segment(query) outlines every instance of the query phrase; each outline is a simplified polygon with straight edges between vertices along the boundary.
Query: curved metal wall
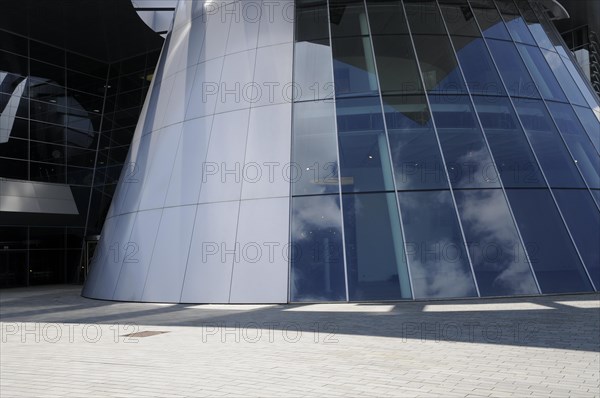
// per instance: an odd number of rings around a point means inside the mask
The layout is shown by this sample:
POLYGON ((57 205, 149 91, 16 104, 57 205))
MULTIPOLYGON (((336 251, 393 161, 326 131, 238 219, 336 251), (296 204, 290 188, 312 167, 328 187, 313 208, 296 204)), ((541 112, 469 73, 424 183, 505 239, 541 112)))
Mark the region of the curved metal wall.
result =
POLYGON ((600 286, 600 155, 600 104, 536 1, 517 0, 265 1, 181 1, 132 144, 128 166, 123 173, 83 295, 116 300, 212 303, 391 300, 499 296, 594 291, 600 286))
POLYGON ((105 299, 136 301, 240 303, 253 302, 287 302, 288 263, 282 252, 288 240, 289 216, 289 182, 282 177, 281 170, 289 161, 291 130, 291 102, 285 100, 282 87, 291 81, 293 41, 293 2, 179 1, 172 31, 168 37, 132 143, 127 163, 106 221, 90 274, 83 291, 84 296, 105 299))

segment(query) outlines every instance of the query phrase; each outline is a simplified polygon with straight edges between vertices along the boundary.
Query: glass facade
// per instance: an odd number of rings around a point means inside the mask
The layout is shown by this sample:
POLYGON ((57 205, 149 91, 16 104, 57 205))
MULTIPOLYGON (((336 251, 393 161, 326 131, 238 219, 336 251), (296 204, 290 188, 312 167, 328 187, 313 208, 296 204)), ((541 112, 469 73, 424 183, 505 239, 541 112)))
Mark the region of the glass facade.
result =
MULTIPOLYGON (((46 283, 77 282, 82 276, 79 271, 84 236, 99 234, 106 215, 129 148, 141 109, 159 54, 159 49, 136 57, 112 63, 91 58, 52 45, 0 30, 0 178, 8 181, 21 180, 45 184, 50 187, 65 187, 71 192, 77 211, 76 215, 52 214, 33 214, 0 208, 0 286, 22 286, 46 283)), ((25 199, 18 197, 24 207, 25 199)))
POLYGON ((600 151, 600 103, 561 40, 538 1, 488 0, 331 0, 327 1, 297 0, 296 9, 294 81, 300 93, 293 103, 292 160, 304 174, 292 184, 290 239, 294 254, 290 261, 290 301, 357 301, 499 296, 592 291, 600 289, 600 151), (307 63, 309 53, 316 61, 307 63))

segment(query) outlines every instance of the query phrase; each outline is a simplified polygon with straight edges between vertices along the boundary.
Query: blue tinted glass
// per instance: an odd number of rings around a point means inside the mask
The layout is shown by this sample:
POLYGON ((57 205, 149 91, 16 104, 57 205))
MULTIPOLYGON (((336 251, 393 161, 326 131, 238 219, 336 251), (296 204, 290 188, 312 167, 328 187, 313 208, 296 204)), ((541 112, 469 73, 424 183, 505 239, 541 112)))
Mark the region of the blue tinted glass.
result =
POLYGON ((515 106, 536 155, 551 187, 578 187, 583 188, 585 186, 573 159, 568 152, 545 107, 541 101, 533 100, 515 102, 515 106))
POLYGON ((485 38, 495 38, 499 39, 510 40, 510 36, 502 19, 492 1, 478 1, 477 4, 472 3, 473 9, 478 23, 485 38))
POLYGON ((343 194, 344 230, 345 234, 347 267, 348 271, 348 285, 350 300, 358 301, 363 300, 391 300, 411 298, 410 284, 406 264, 404 248, 395 193, 385 194, 343 194))
POLYGON ((600 213, 588 191, 582 190, 554 190, 554 193, 567 225, 582 257, 589 274, 597 290, 600 286, 600 213))
POLYGON ((600 190, 591 190, 591 192, 595 199, 597 204, 600 206, 600 190))
POLYGON ((428 92, 439 93, 467 93, 463 79, 449 39, 446 35, 442 36, 418 35, 420 36, 413 36, 416 52, 425 86, 428 92))
POLYGON ((589 84, 585 82, 580 71, 580 67, 576 67, 570 59, 565 57, 562 57, 563 62, 579 88, 587 103, 592 109, 600 109, 600 104, 593 94, 589 84))
POLYGON ((577 106, 573 106, 574 109, 579 119, 584 127, 594 146, 600 154, 600 110, 596 113, 590 109, 577 106))
POLYGON ((539 98, 539 94, 525 66, 521 60, 518 52, 515 47, 515 43, 495 40, 488 40, 491 52, 506 86, 511 96, 530 97, 539 98))
POLYGON ((581 94, 571 75, 566 68, 562 61, 562 58, 557 54, 551 51, 541 49, 542 52, 563 90, 571 103, 579 105, 586 106, 587 103, 581 94))
POLYGON ((394 191, 393 178, 386 135, 385 133, 381 106, 379 98, 355 98, 336 101, 339 147, 341 183, 343 192, 380 191, 394 191))
POLYGON ((457 190, 455 194, 460 217, 473 265, 479 289, 482 296, 497 296, 519 294, 534 294, 538 292, 527 258, 511 216, 506 200, 501 190, 457 190))
POLYGON ((567 102, 567 100, 555 77, 542 54, 538 48, 522 44, 518 44, 517 46, 529 71, 535 82, 543 98, 558 101, 567 102))
POLYGON ((383 101, 396 183, 396 188, 400 190, 421 189, 440 189, 447 188, 448 184, 437 140, 435 135, 429 110, 424 96, 384 96, 383 101))
POLYGON ((468 88, 472 94, 499 95, 504 95, 506 94, 501 81, 488 51, 482 38, 454 36, 452 40, 454 44, 458 58, 460 64, 466 79, 468 88))
POLYGON ((519 12, 512 0, 497 0, 496 3, 497 3, 508 29, 514 41, 530 44, 535 44, 534 40, 524 20, 519 13, 519 12))
POLYGON ((415 298, 475 297, 477 294, 466 250, 464 245, 450 191, 426 191, 424 192, 400 192, 399 196, 402 219, 404 226, 407 253, 413 284, 415 298))
POLYGON ((555 293, 592 291, 591 285, 580 260, 548 190, 532 190, 526 189, 516 190, 508 189, 507 193, 510 205, 513 211, 541 290, 543 294, 555 293))
POLYGON ((597 153, 570 105, 548 102, 548 106, 562 136, 586 182, 592 188, 600 188, 600 157, 597 153))
POLYGON ((371 43, 369 36, 357 37, 332 38, 333 59, 335 90, 336 96, 343 96, 373 94, 377 93, 378 89, 371 43))
POLYGON ((474 96, 473 99, 493 156, 503 183, 505 187, 545 187, 546 185, 535 158, 532 152, 510 102, 507 98, 474 96))
POLYGON ((292 154, 293 169, 298 174, 291 179, 292 185, 292 194, 297 195, 329 193, 339 191, 337 151, 337 136, 335 126, 335 111, 333 102, 323 101, 293 103, 293 131, 292 154))
POLYGON ((290 262, 291 270, 290 281, 291 301, 342 301, 346 300, 342 236, 341 212, 338 195, 320 195, 322 196, 298 197, 292 199, 291 224, 291 255, 290 262))
POLYGON ((465 96, 430 96, 431 107, 450 180, 454 188, 493 188, 500 187, 498 176, 469 98, 465 96))

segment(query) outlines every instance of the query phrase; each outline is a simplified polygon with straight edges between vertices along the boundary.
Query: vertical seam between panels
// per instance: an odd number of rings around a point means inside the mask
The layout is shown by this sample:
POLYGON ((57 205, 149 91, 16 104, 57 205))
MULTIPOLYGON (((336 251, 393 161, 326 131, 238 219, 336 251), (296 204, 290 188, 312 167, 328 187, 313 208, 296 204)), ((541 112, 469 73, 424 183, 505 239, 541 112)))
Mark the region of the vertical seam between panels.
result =
POLYGON ((333 54, 333 41, 331 27, 330 5, 330 1, 327 0, 326 4, 327 12, 327 23, 331 56, 331 77, 333 81, 332 91, 333 111, 333 117, 335 129, 336 141, 337 164, 338 184, 338 190, 341 221, 342 250, 344 265, 344 270, 346 297, 346 302, 349 302, 349 292, 348 271, 346 250, 345 229, 343 200, 341 168, 340 155, 340 140, 337 121, 337 103, 335 81, 335 72, 333 54))
MULTIPOLYGON (((403 256, 406 262, 406 266, 409 282, 411 298, 415 300, 414 288, 412 280, 412 276, 408 260, 408 253, 402 216, 401 211, 395 172, 388 131, 385 110, 383 104, 383 98, 381 84, 379 77, 378 69, 372 30, 371 31, 367 2, 364 0, 365 13, 369 34, 369 39, 371 43, 371 51, 375 68, 375 73, 377 82, 380 105, 384 128, 384 133, 386 137, 387 146, 390 163, 390 171, 392 176, 392 180, 394 188, 394 195, 396 202, 396 206, 398 213, 398 221, 400 225, 402 243, 404 250, 404 254, 403 256)), ((399 285, 401 285, 399 279, 399 285)))
MULTIPOLYGON (((484 42, 491 56, 492 61, 500 77, 500 79, 507 93, 507 97, 510 103, 521 128, 523 134, 527 141, 541 173, 543 177, 556 209, 558 212, 565 228, 575 249, 579 259, 587 276, 589 281, 591 282, 589 275, 569 229, 566 224, 565 220, 557 202, 544 170, 541 165, 537 155, 530 140, 516 108, 512 97, 510 94, 502 76, 487 42, 488 39, 484 37, 484 42)), ((594 288, 593 282, 590 287, 594 288)), ((513 40, 512 44, 516 46, 513 40)), ((508 206, 511 206, 510 201, 508 206)), ((527 248, 525 248, 526 252, 527 248)))
MULTIPOLYGON (((293 256, 294 256, 292 244, 292 225, 293 219, 292 215, 293 209, 293 182, 290 180, 288 187, 288 207, 288 219, 287 266, 288 270, 287 281, 287 303, 291 303, 292 299, 292 292, 291 281, 293 256)), ((295 70, 296 48, 296 6, 295 1, 293 1, 294 13, 292 29, 292 49, 291 72, 292 87, 295 87, 295 81, 294 77, 295 70)), ((289 158, 290 166, 294 160, 293 158, 294 152, 294 145, 293 141, 294 137, 294 113, 296 101, 292 93, 291 103, 290 120, 290 139, 289 158)))
MULTIPOLYGON (((473 99, 473 95, 471 92, 459 59, 449 30, 440 7, 440 11, 445 28, 450 39, 450 43, 457 62, 458 67, 464 82, 471 105, 487 149, 490 156, 491 161, 494 166, 495 170, 505 202, 511 216, 511 219, 517 233, 518 238, 525 255, 527 263, 539 293, 541 293, 540 287, 525 246, 524 242, 519 229, 513 212, 509 202, 505 187, 495 160, 493 153, 473 99)), ((476 19, 473 18, 478 29, 481 34, 481 40, 484 41, 483 34, 476 19)), ((469 3, 467 5, 472 14, 475 15, 469 3)), ((492 56, 487 49, 490 59, 492 56)), ((499 72, 497 77, 500 77, 499 72)))
MULTIPOLYGON (((238 200, 238 210, 234 243, 234 250, 237 250, 237 241, 239 233, 241 208, 243 195, 244 179, 242 175, 238 200)), ((242 170, 245 165, 247 150, 248 137, 250 133, 250 125, 252 110, 252 102, 249 102, 248 113, 246 121, 246 132, 244 144, 244 151, 242 163, 242 170)), ((262 1, 261 3, 261 16, 258 24, 256 41, 254 49, 254 62, 252 78, 252 83, 255 83, 257 58, 258 58, 258 46, 260 30, 260 25, 263 18, 262 1)), ((236 263, 236 259, 238 259, 237 253, 234 254, 233 265, 231 271, 229 288, 228 303, 231 303, 232 289, 236 263)), ((241 6, 241 0, 235 2, 241 6)), ((233 24, 233 19, 230 25, 230 31, 233 24)), ((242 15, 242 21, 245 19, 242 15)), ((229 34, 227 40, 229 43, 229 34)), ((246 51, 252 51, 251 49, 246 51)), ((223 65, 224 70, 225 65, 223 65)))
MULTIPOLYGON (((183 281, 181 288, 179 301, 181 302, 181 300, 185 284, 185 280, 189 263, 189 258, 191 250, 191 247, 194 237, 196 222, 198 211, 200 197, 204 183, 201 183, 195 205, 194 220, 192 227, 185 268, 184 270, 183 281)), ((209 153, 213 127, 214 123, 214 115, 218 100, 218 98, 214 106, 213 111, 211 115, 206 115, 203 117, 211 117, 210 126, 210 131, 208 135, 208 139, 206 149, 206 153, 204 157, 204 163, 205 163, 209 153)), ((224 67, 226 54, 224 49, 224 53, 223 55, 219 80, 221 80, 224 67)), ((225 42, 225 49, 229 38, 229 33, 231 25, 231 22, 229 23, 227 38, 225 42)), ((205 32, 208 26, 208 18, 205 23, 205 32)), ((194 93, 190 93, 190 101, 191 103, 191 98, 194 93)), ((202 54, 202 48, 198 59, 202 54)), ((185 117, 184 115, 184 121, 187 114, 187 108, 185 117)), ((194 80, 196 79, 196 74, 194 80)), ((235 254, 234 259, 235 261, 235 254)))
MULTIPOLYGON (((478 297, 481 297, 480 291, 476 281, 473 266, 462 225, 460 219, 451 181, 447 169, 445 158, 439 137, 429 98, 420 63, 408 17, 404 3, 402 0, 403 9, 409 35, 414 52, 416 62, 419 72, 420 78, 427 103, 428 106, 435 137, 438 144, 438 149, 439 149, 442 162, 442 166, 447 179, 448 186, 454 208, 454 212, 461 234, 463 246, 465 249, 467 258, 471 271, 472 278, 476 291, 478 297)), ((447 36, 448 40, 451 39, 447 36)))

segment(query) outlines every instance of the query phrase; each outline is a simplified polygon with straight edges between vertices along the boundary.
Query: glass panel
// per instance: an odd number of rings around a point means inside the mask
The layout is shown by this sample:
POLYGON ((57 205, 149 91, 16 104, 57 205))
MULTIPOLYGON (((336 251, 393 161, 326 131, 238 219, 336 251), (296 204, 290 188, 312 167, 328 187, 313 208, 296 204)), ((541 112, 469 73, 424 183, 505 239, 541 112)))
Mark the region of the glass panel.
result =
POLYGON ((295 42, 294 71, 294 85, 296 89, 294 96, 294 101, 320 100, 318 99, 333 98, 332 54, 328 38, 327 40, 295 42))
POLYGON ((539 94, 525 66, 521 60, 518 52, 515 47, 514 43, 495 40, 488 40, 491 52, 500 73, 511 96, 532 97, 539 98, 539 94))
POLYGON ((496 98, 473 96, 475 105, 492 153, 499 171, 504 187, 546 187, 545 183, 534 156, 508 98, 496 98))
POLYGON ((464 74, 469 90, 472 94, 499 95, 506 95, 502 82, 494 65, 491 57, 484 43, 483 39, 477 38, 455 36, 452 39, 458 58, 459 62, 464 74))
POLYGON ((15 158, 27 160, 29 158, 28 147, 28 140, 20 139, 8 139, 8 141, 0 142, 0 157, 15 158))
POLYGON ((567 225, 582 257, 589 274, 598 291, 600 285, 600 240, 600 214, 592 198, 587 191, 581 190, 553 190, 554 193, 567 225))
POLYGON ((450 191, 427 191, 425 192, 400 192, 399 197, 405 234, 407 253, 413 284, 415 298, 477 297, 477 294, 466 250, 463 241, 451 196, 450 191))
POLYGON ((541 49, 541 50, 563 90, 567 96, 570 102, 574 104, 586 106, 587 103, 581 94, 574 81, 562 61, 560 56, 553 52, 541 49))
POLYGON ((338 1, 334 2, 330 2, 330 13, 331 31, 332 37, 338 37, 364 35, 368 35, 368 25, 363 2, 358 3, 350 1, 338 1))
POLYGON ((578 187, 583 188, 584 184, 572 158, 569 154, 556 129, 543 103, 540 101, 526 100, 528 101, 516 101, 515 106, 536 155, 551 187, 578 187))
POLYGON ((327 193, 339 191, 337 152, 337 137, 335 127, 335 112, 333 102, 319 102, 306 102, 293 104, 293 144, 292 159, 295 171, 302 174, 292 180, 292 194, 297 195, 327 193))
POLYGON ((27 161, 20 161, 12 159, 0 158, 0 177, 19 179, 28 179, 28 165, 29 165, 27 161))
POLYGON ((596 109, 600 110, 600 104, 596 98, 592 95, 592 90, 587 82, 583 80, 580 70, 581 70, 579 66, 576 67, 570 59, 562 58, 562 59, 566 67, 576 83, 584 97, 587 103, 592 109, 596 109))
POLYGON ((311 197, 297 197, 292 199, 291 234, 292 256, 290 260, 291 271, 290 280, 290 289, 291 301, 346 301, 346 295, 342 237, 341 210, 337 194, 311 197))
POLYGON ((399 190, 424 189, 441 189, 449 187, 437 140, 434 132, 430 113, 424 96, 383 96, 386 120, 394 168, 396 187, 399 190))
POLYGON ((394 187, 388 149, 387 140, 384 129, 379 98, 358 98, 338 100, 336 104, 341 176, 342 191, 347 192, 374 191, 393 191, 394 187))
POLYGON ((337 96, 350 95, 354 95, 375 94, 378 90, 371 43, 368 36, 363 37, 332 38, 334 72, 335 84, 335 92, 337 96))
POLYGON ((485 38, 495 38, 499 39, 510 40, 510 36, 502 19, 492 0, 470 0, 475 16, 485 38))
MULTIPOLYGON (((599 153, 600 151, 600 122, 597 115, 591 109, 574 106, 574 109, 579 119, 584 127, 594 146, 599 153)), ((600 109, 599 112, 600 115, 600 109)))
POLYGON ((443 93, 466 93, 467 91, 450 42, 448 36, 414 36, 414 41, 423 78, 428 92, 443 93))
POLYGON ((515 0, 516 4, 528 25, 530 31, 536 42, 538 46, 547 49, 554 50, 554 47, 552 43, 538 19, 534 11, 531 7, 528 0, 515 0))
POLYGON ((410 94, 423 92, 421 81, 410 37, 406 35, 390 35, 386 36, 373 36, 373 42, 377 64, 378 74, 382 92, 393 94, 410 94))
POLYGON ((500 188, 497 173, 468 97, 464 96, 430 96, 431 107, 450 180, 454 188, 500 188))
POLYGON ((395 193, 381 194, 343 195, 344 228, 346 245, 346 256, 348 272, 348 284, 350 300, 356 301, 367 300, 393 300, 411 298, 411 294, 395 193))
POLYGON ((591 144, 589 139, 578 119, 573 111, 572 107, 566 104, 548 102, 547 104, 560 132, 568 147, 574 159, 577 166, 583 175, 589 187, 594 188, 600 188, 600 157, 591 144))
POLYGON ((296 36, 295 38, 297 42, 306 41, 311 41, 319 39, 329 39, 328 12, 325 0, 321 2, 310 1, 298 2, 297 0, 296 5, 295 21, 296 27, 296 36))
POLYGON ((505 22, 514 41, 521 42, 534 45, 535 43, 526 24, 512 0, 496 0, 496 2, 505 22))
POLYGON ((439 4, 448 30, 451 35, 471 36, 480 37, 481 35, 478 27, 476 23, 472 12, 466 0, 439 0, 439 4))
POLYGON ((600 190, 591 190, 591 192, 595 199, 597 204, 600 206, 600 190))
POLYGON ((506 200, 501 190, 472 190, 464 191, 458 190, 455 194, 460 218, 464 231, 479 289, 482 296, 500 296, 520 294, 534 294, 538 292, 527 258, 511 216, 506 200))
POLYGON ((567 102, 567 100, 548 64, 538 48, 522 44, 518 44, 517 47, 535 82, 539 91, 544 99, 567 102))
POLYGON ((369 18, 371 31, 373 35, 384 34, 408 34, 408 29, 406 23, 404 11, 400 0, 392 1, 387 1, 368 1, 367 7, 369 18))
POLYGON ((439 10, 435 1, 436 0, 404 0, 407 18, 408 19, 412 34, 416 35, 421 34, 446 34, 446 30, 439 10))
POLYGON ((592 291, 591 285, 550 194, 549 190, 518 190, 508 189, 507 193, 510 205, 513 210, 519 229, 521 233, 541 290, 543 294, 592 291))

